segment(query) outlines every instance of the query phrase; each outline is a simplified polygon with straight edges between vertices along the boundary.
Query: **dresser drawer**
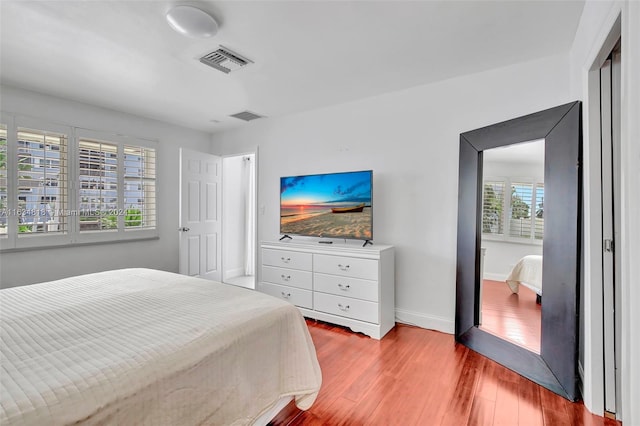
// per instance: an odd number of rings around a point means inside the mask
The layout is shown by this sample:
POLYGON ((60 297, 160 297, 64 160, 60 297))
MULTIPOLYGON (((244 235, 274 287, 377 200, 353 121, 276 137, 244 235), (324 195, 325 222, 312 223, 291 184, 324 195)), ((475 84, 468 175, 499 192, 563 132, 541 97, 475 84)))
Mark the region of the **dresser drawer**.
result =
POLYGON ((367 301, 318 292, 314 292, 314 310, 336 315, 346 317, 377 324, 379 322, 378 313, 378 304, 376 303, 367 301))
POLYGON ((262 264, 272 266, 311 271, 312 267, 312 254, 292 251, 267 249, 263 249, 262 254, 262 264))
POLYGON ((259 283, 259 290, 262 292, 281 299, 286 300, 297 306, 305 308, 312 309, 313 303, 312 304, 313 297, 311 291, 297 288, 267 283, 259 283))
POLYGON ((314 271, 316 272, 373 280, 378 280, 378 260, 364 259, 350 257, 327 255, 314 255, 314 271))
POLYGON ((343 296, 366 300, 374 302, 378 302, 378 282, 369 280, 316 273, 314 275, 314 291, 318 291, 343 296))
POLYGON ((312 272, 306 271, 267 266, 262 266, 262 281, 277 284, 300 288, 310 290, 312 289, 312 272))

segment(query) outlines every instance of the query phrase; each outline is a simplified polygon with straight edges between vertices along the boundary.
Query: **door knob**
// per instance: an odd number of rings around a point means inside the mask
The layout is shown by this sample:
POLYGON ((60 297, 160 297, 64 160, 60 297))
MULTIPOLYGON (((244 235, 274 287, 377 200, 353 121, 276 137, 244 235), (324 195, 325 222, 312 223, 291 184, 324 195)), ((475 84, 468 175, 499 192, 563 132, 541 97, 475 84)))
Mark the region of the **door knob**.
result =
POLYGON ((191 229, 187 227, 182 227, 178 229, 181 232, 187 232, 191 229))

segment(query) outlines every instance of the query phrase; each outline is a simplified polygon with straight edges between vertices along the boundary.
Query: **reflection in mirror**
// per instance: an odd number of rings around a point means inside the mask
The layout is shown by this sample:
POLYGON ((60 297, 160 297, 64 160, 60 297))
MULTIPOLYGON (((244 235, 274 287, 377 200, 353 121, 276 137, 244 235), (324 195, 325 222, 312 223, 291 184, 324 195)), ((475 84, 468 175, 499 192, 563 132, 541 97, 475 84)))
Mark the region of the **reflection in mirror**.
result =
POLYGON ((481 329, 539 354, 541 342, 542 264, 542 244, 544 224, 544 139, 483 151, 483 196, 482 209, 481 268, 482 284, 480 288, 479 325, 481 329))

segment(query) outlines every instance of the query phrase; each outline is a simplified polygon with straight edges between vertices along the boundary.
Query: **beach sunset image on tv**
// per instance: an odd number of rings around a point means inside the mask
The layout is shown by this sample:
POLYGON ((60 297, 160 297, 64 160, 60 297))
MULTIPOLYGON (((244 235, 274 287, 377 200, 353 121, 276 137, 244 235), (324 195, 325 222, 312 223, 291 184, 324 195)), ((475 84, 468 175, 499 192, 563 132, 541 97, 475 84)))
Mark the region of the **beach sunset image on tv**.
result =
POLYGON ((280 234, 370 240, 372 236, 372 171, 351 172, 285 177, 281 178, 281 199, 280 234))

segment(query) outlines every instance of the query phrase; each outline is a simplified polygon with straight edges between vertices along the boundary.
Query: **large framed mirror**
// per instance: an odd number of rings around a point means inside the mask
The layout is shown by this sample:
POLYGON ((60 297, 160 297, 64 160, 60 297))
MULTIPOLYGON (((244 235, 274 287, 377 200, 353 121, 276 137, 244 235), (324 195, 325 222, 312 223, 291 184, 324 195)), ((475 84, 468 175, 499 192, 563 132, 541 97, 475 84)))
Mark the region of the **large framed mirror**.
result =
POLYGON ((568 104, 463 133, 460 137, 456 301, 455 337, 457 341, 570 400, 578 399, 578 316, 580 265, 581 209, 581 103, 573 102, 568 104), (510 318, 501 320, 499 310, 488 303, 495 297, 503 297, 494 306, 508 306, 510 318), (513 319, 524 305, 531 315, 513 319), (504 325, 515 322, 518 326, 509 328, 504 325), (539 170, 532 165, 541 162, 539 170))

